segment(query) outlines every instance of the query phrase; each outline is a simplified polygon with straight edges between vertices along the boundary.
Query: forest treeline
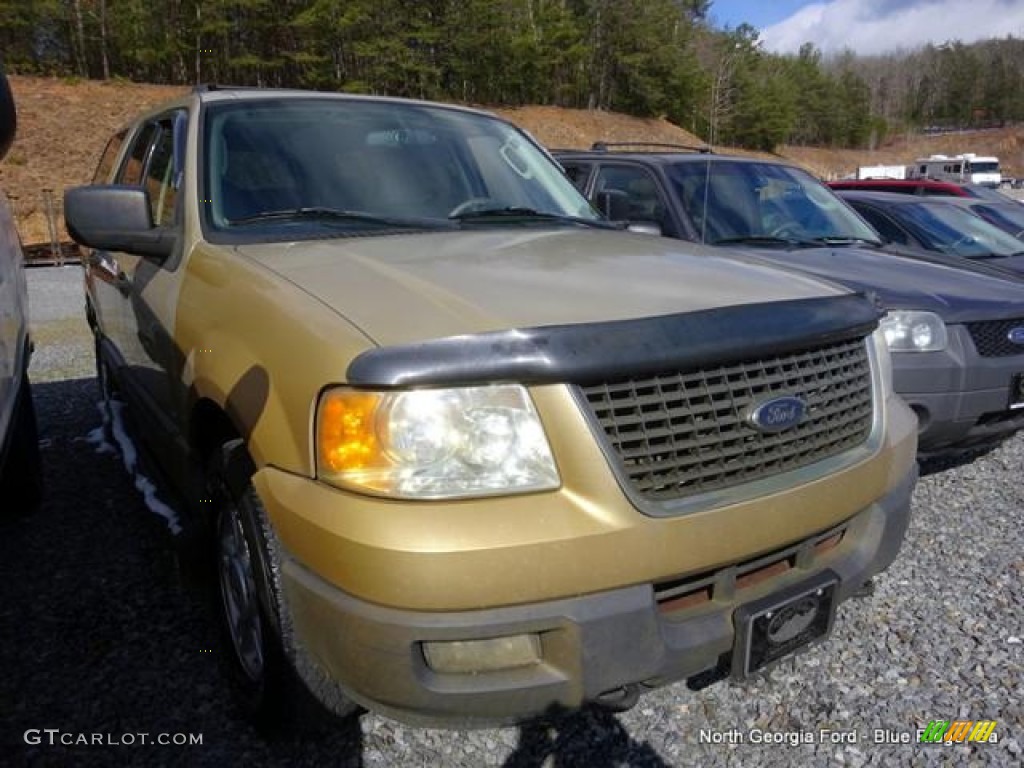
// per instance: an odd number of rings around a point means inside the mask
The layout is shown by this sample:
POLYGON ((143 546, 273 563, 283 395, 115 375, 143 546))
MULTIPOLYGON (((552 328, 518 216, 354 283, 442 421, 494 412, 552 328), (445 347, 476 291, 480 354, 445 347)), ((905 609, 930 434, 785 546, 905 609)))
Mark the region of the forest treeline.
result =
POLYGON ((355 91, 503 106, 538 104, 613 110, 640 116, 663 116, 713 143, 770 150, 782 143, 871 149, 893 131, 972 127, 1024 120, 1024 40, 1010 37, 965 45, 957 41, 868 58, 849 52, 827 59, 809 42, 795 56, 766 53, 753 27, 714 28, 712 0, 0 0, 0 57, 8 72, 177 84, 208 82, 355 91))

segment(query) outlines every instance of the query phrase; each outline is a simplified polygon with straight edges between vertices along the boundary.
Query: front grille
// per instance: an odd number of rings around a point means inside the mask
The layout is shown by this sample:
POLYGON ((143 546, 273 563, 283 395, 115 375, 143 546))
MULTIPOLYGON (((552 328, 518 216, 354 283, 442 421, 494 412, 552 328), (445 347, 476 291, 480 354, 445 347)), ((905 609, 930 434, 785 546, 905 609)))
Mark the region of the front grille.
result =
POLYGON ((1024 355, 1024 346, 1011 342, 1008 337, 1010 330, 1018 328, 1024 328, 1024 319, 967 323, 967 329, 980 355, 984 357, 998 357, 1024 355))
POLYGON ((605 437, 620 474, 642 498, 652 501, 669 501, 732 487, 802 467, 854 448, 868 439, 873 423, 871 372, 865 341, 860 338, 806 351, 694 371, 601 383, 579 387, 605 437), (765 400, 785 396, 800 397, 806 405, 804 418, 797 426, 771 434, 759 432, 746 422, 747 414, 765 400))

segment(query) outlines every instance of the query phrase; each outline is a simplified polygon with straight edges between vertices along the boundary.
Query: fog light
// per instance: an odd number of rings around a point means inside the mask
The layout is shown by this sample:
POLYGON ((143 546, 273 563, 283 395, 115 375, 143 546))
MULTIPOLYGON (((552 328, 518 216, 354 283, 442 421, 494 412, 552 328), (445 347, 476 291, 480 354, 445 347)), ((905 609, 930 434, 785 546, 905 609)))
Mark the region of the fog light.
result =
POLYGON ((436 672, 468 674, 501 670, 534 665, 542 659, 539 636, 532 634, 478 640, 439 642, 423 642, 423 650, 428 666, 436 672))

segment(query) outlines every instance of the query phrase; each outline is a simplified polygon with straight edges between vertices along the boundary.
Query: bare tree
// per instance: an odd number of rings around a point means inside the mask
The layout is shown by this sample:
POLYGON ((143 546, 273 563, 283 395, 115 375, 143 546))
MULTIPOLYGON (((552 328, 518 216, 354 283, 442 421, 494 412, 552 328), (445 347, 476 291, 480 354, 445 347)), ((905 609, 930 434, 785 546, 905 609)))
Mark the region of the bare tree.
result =
POLYGON ((72 8, 74 25, 75 53, 76 66, 79 76, 84 77, 88 76, 85 48, 85 38, 84 21, 81 0, 72 0, 72 8))
POLYGON ((110 80, 110 72, 108 52, 108 37, 107 0, 100 0, 99 4, 100 12, 100 31, 102 71, 104 80, 110 80))

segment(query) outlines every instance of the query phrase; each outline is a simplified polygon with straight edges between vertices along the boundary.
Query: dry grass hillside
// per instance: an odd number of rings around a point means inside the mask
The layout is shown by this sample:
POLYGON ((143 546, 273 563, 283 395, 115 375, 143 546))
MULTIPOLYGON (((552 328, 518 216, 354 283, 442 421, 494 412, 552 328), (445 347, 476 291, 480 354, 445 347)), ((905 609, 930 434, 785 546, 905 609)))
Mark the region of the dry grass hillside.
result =
MULTIPOLYGON (((23 240, 27 245, 49 241, 44 190, 51 189, 58 208, 64 188, 89 181, 103 146, 112 132, 142 110, 182 93, 185 88, 118 82, 78 81, 11 76, 11 82, 19 113, 19 133, 10 154, 0 165, 0 186, 12 200, 23 240)), ((1024 175, 1024 127, 938 137, 902 139, 873 152, 783 146, 778 154, 823 177, 842 176, 860 165, 906 163, 920 156, 940 152, 950 154, 968 151, 999 156, 1009 174, 1024 175)), ((664 120, 636 118, 602 111, 565 109, 545 106, 493 110, 523 127, 547 146, 561 148, 588 147, 596 140, 662 142, 692 145, 703 144, 698 137, 664 120)))

